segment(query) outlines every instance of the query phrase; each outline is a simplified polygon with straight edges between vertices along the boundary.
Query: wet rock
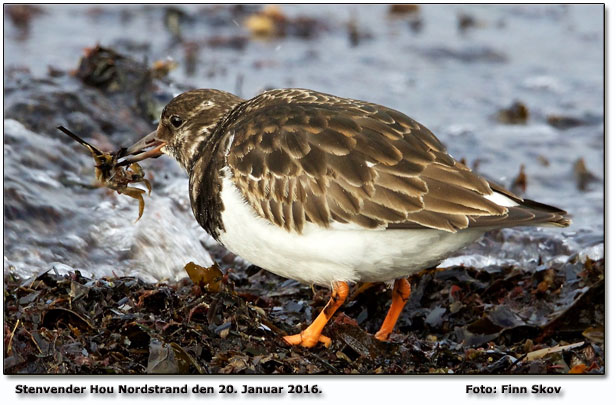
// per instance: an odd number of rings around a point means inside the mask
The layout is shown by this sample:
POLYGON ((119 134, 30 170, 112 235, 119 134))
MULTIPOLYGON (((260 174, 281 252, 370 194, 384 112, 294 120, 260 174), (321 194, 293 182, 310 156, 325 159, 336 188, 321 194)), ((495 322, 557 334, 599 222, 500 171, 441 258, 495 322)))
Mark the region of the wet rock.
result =
POLYGON ((548 158, 542 155, 539 155, 537 158, 537 159, 542 166, 548 167, 550 164, 550 162, 548 158))
POLYGON ((458 48, 436 47, 429 49, 422 50, 422 53, 427 57, 435 60, 444 59, 449 59, 467 63, 505 63, 507 59, 506 55, 489 47, 475 46, 469 46, 471 47, 458 48))
POLYGON ((142 117, 151 120, 157 119, 161 111, 156 111, 157 99, 154 95, 156 90, 154 79, 162 76, 156 74, 156 70, 151 70, 146 66, 122 55, 111 49, 98 45, 91 49, 87 49, 80 61, 75 75, 86 84, 97 88, 116 96, 115 98, 122 97, 126 100, 127 96, 133 96, 128 105, 135 113, 139 113, 142 117))
POLYGON ((185 12, 181 9, 176 7, 170 6, 166 6, 164 12, 164 23, 165 27, 171 35, 174 41, 182 41, 182 24, 186 22, 191 19, 190 15, 185 12))
POLYGON ((25 26, 29 25, 32 19, 44 13, 44 10, 40 6, 32 5, 27 5, 23 4, 21 5, 8 5, 4 7, 4 10, 11 21, 11 22, 17 26, 25 26))
POLYGON ((525 104, 519 101, 515 101, 510 107, 503 109, 499 110, 497 117, 499 121, 505 124, 524 124, 528 121, 529 115, 528 109, 525 104))
POLYGON ((259 12, 248 16, 244 21, 244 25, 251 33, 255 38, 270 38, 291 36, 306 39, 310 39, 316 36, 318 33, 327 29, 327 25, 324 21, 314 18, 306 16, 299 16, 292 18, 285 15, 280 7, 276 5, 267 5, 259 12))
POLYGON ((165 60, 159 60, 154 62, 151 68, 152 77, 157 79, 161 79, 167 77, 171 71, 175 70, 179 65, 178 63, 171 59, 167 59, 165 60))
POLYGON ((457 16, 457 25, 458 31, 462 34, 466 33, 468 29, 474 28, 478 28, 484 25, 483 23, 479 21, 473 16, 469 14, 465 13, 459 13, 457 16))
POLYGON ((247 46, 249 39, 247 36, 239 35, 233 35, 231 36, 216 36, 212 37, 207 40, 207 45, 214 48, 228 48, 238 50, 242 50, 247 46))
POLYGON ((587 190, 589 186, 593 183, 599 182, 600 180, 599 178, 587 169, 585 162, 583 158, 579 158, 574 164, 574 169, 573 169, 576 182, 578 190, 583 191, 587 190))
POLYGON ((414 15, 409 21, 409 26, 412 32, 416 34, 421 32, 424 26, 424 22, 423 18, 420 17, 422 16, 414 15))
POLYGON ((347 29, 349 42, 351 47, 355 47, 358 46, 363 35, 360 31, 357 20, 356 16, 352 16, 350 20, 347 23, 347 29))
POLYGON ((519 194, 523 194, 526 192, 527 184, 527 178, 525 170, 525 167, 522 163, 518 174, 511 184, 510 189, 513 193, 519 194))
POLYGON ((586 125, 586 122, 580 118, 564 116, 554 115, 548 115, 547 120, 548 124, 558 129, 563 130, 580 126, 586 125))
POLYGON ((398 15, 415 14, 419 12, 420 10, 420 5, 414 4, 391 4, 388 11, 391 15, 397 16, 398 15))

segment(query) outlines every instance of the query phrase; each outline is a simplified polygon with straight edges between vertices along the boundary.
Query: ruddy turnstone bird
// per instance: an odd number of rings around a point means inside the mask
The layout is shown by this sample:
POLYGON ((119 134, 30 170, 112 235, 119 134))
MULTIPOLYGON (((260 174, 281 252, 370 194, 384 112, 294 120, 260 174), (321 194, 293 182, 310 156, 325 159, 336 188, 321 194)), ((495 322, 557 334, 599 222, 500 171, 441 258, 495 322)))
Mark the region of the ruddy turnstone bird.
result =
POLYGON ((430 130, 401 112, 379 105, 303 89, 283 89, 267 91, 247 101, 220 90, 202 89, 180 94, 165 107, 157 129, 127 149, 126 164, 165 153, 175 158, 188 173, 192 210, 199 224, 230 251, 273 273, 305 283, 331 286, 332 294, 328 303, 311 325, 298 334, 284 337, 289 344, 311 347, 320 342, 329 345, 331 340, 322 334, 323 327, 346 299, 350 283, 394 281, 391 306, 375 338, 387 340, 410 294, 409 275, 434 266, 453 252, 469 244, 489 230, 524 225, 544 225, 567 226, 570 222, 564 210, 519 197, 479 176, 449 155, 445 148, 430 130))

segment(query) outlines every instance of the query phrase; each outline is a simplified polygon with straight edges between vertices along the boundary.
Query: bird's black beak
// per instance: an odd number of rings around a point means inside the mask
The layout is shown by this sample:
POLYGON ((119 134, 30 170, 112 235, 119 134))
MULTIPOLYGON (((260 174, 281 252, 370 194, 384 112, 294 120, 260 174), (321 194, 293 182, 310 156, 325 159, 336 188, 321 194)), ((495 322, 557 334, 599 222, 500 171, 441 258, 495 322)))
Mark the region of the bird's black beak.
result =
POLYGON ((157 131, 154 131, 139 140, 134 144, 126 149, 124 153, 124 158, 118 162, 118 165, 127 165, 146 159, 160 157, 163 153, 161 149, 166 145, 166 142, 162 141, 157 138, 157 131))

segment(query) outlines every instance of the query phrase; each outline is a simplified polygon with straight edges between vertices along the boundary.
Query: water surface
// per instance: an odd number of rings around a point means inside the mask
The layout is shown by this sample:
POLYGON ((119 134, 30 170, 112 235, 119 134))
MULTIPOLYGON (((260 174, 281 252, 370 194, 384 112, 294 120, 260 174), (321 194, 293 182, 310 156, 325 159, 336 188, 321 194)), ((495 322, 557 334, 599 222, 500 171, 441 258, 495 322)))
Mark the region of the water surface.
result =
MULTIPOLYGON (((97 275, 137 274, 149 279, 183 277, 182 265, 192 260, 207 265, 210 253, 225 255, 196 223, 190 211, 185 174, 170 159, 162 158, 143 165, 154 178, 155 187, 142 219, 136 225, 137 209, 134 200, 100 189, 85 188, 92 180, 90 158, 52 130, 58 124, 73 124, 93 131, 89 140, 109 149, 126 144, 155 127, 153 123, 131 123, 131 117, 116 113, 113 105, 97 104, 94 110, 116 125, 114 134, 90 123, 87 110, 54 117, 65 121, 34 127, 12 111, 35 102, 19 80, 19 71, 28 71, 32 77, 46 79, 49 69, 74 70, 84 49, 100 43, 148 63, 169 58, 180 64, 169 76, 178 85, 218 88, 250 98, 267 88, 302 87, 379 103, 400 110, 426 125, 446 144, 453 157, 461 158, 491 179, 509 187, 523 164, 528 178, 525 197, 561 207, 571 213, 573 224, 569 229, 521 228, 494 232, 447 261, 445 265, 462 262, 482 266, 507 263, 536 265, 541 260, 562 261, 575 254, 603 257, 603 157, 604 153, 603 98, 603 7, 599 5, 421 5, 418 14, 392 17, 386 5, 281 5, 288 18, 308 17, 318 23, 308 38, 293 35, 265 40, 252 38, 243 22, 250 12, 234 10, 228 6, 180 6, 171 10, 162 6, 78 5, 44 5, 28 25, 16 26, 5 13, 5 87, 20 90, 6 93, 4 131, 4 267, 26 276, 54 267, 59 270, 76 269, 97 275), (497 120, 498 111, 516 101, 526 104, 530 115, 525 125, 508 125, 497 120), (573 164, 582 157, 589 171, 598 178, 583 191, 577 187, 573 164), (566 129, 555 128, 547 122, 552 115, 575 118, 583 124, 566 129), (181 41, 164 24, 175 14, 180 15, 181 41), (463 31, 459 28, 460 15, 472 16, 475 25, 463 31), (357 28, 359 43, 353 47, 348 28, 351 21, 357 28), (194 71, 188 69, 187 50, 196 49, 194 71)), ((28 91, 43 94, 84 92, 83 85, 68 77, 34 85, 28 91)))

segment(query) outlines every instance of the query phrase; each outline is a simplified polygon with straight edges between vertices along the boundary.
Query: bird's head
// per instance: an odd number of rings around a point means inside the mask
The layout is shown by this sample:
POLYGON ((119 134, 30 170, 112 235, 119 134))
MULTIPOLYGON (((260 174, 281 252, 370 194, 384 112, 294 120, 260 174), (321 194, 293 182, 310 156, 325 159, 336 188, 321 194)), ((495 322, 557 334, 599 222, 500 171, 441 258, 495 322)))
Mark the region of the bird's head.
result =
POLYGON ((157 157, 164 153, 175 158, 187 171, 204 144, 212 134, 217 124, 229 111, 243 100, 233 94, 218 90, 210 89, 200 89, 186 92, 179 95, 169 102, 162 112, 158 127, 155 131, 142 138, 126 150, 127 157, 122 162, 132 163, 153 157, 157 157))

